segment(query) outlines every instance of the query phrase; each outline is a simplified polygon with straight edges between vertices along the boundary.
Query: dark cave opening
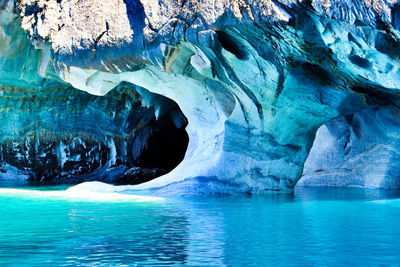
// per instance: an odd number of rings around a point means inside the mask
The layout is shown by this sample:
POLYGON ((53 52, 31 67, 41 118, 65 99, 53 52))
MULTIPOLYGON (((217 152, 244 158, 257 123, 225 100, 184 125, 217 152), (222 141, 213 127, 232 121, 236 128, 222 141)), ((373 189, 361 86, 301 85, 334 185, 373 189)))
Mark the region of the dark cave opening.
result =
POLYGON ((138 167, 151 168, 156 168, 170 170, 177 166, 183 159, 189 139, 188 135, 183 127, 181 128, 177 128, 171 118, 168 115, 168 117, 155 121, 145 128, 148 135, 146 145, 139 157, 135 160, 138 167))
MULTIPOLYGON (((189 137, 185 129, 188 123, 186 118, 175 102, 170 102, 172 106, 171 110, 166 113, 162 118, 158 119, 153 118, 152 121, 137 131, 134 138, 130 141, 128 146, 132 149, 128 150, 129 165, 133 167, 122 176, 113 181, 117 184, 138 184, 151 180, 169 172, 177 166, 184 158, 189 141, 189 137)), ((164 101, 172 101, 165 98, 164 101)))

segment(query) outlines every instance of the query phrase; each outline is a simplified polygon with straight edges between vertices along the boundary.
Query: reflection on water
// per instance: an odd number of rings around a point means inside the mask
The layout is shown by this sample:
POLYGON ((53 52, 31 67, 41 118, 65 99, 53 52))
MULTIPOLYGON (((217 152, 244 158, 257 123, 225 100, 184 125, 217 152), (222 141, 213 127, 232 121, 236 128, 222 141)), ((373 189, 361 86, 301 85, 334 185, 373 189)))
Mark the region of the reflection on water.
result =
POLYGON ((362 190, 354 189, 297 189, 294 195, 274 195, 221 198, 170 198, 163 201, 140 202, 96 201, 89 199, 74 200, 45 195, 13 194, 0 192, 0 265, 28 266, 117 265, 166 265, 170 264, 189 265, 245 266, 250 265, 378 265, 398 265, 400 252, 400 205, 394 204, 400 195, 397 191, 362 190))

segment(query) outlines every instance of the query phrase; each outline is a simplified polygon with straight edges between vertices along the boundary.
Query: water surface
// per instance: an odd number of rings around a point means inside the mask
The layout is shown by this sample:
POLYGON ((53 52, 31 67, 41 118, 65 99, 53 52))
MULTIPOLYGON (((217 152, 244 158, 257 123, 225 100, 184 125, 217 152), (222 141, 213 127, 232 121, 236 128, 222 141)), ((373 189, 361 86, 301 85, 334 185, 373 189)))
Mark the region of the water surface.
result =
POLYGON ((108 266, 123 265, 132 266, 177 264, 182 265, 196 265, 239 266, 260 265, 264 266, 325 265, 333 266, 342 265, 352 266, 369 265, 398 265, 400 261, 400 199, 400 194, 396 191, 363 190, 357 189, 297 189, 294 195, 247 196, 224 198, 173 198, 157 199, 121 197, 116 199, 109 195, 102 198, 101 194, 79 198, 65 195, 64 188, 41 188, 40 192, 36 191, 6 190, 0 188, 0 265, 15 266, 108 266))

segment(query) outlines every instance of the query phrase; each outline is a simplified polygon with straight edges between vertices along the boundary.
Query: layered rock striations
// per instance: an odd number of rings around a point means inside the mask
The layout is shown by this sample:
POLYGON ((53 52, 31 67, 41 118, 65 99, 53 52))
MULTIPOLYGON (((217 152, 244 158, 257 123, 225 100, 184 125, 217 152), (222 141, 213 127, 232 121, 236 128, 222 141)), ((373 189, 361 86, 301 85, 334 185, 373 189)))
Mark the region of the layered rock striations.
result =
MULTIPOLYGON (((239 1, 176 0, 154 1, 126 0, 82 1, 24 0, 16 1, 3 1, 3 16, 19 13, 21 18, 5 25, 20 25, 36 48, 32 53, 40 54, 42 63, 50 54, 49 64, 57 75, 56 80, 95 95, 105 95, 122 82, 168 98, 176 102, 188 120, 189 145, 184 160, 169 174, 129 189, 156 189, 175 194, 182 192, 258 192, 268 190, 291 191, 302 176, 304 165, 314 142, 312 156, 327 149, 341 145, 341 127, 352 127, 347 118, 364 116, 378 108, 389 111, 382 122, 378 116, 368 118, 371 125, 379 125, 379 142, 384 143, 391 137, 398 119, 399 77, 399 6, 395 1, 373 0, 331 0, 297 1, 251 0, 239 1), (314 143, 317 129, 322 125, 336 133, 327 146, 326 131, 321 128, 314 143)), ((376 141, 362 134, 357 139, 354 155, 344 158, 341 164, 356 159, 355 155, 376 141)), ((373 154, 358 162, 362 165, 377 161, 376 157, 383 157, 395 165, 397 151, 387 155, 382 149, 382 154, 373 154)), ((378 167, 370 179, 397 180, 395 172, 386 172, 384 167, 378 167)), ((378 187, 397 186, 396 182, 372 182, 354 183, 338 182, 337 185, 349 185, 378 187)), ((317 171, 320 163, 311 156, 307 170, 317 171)), ((38 71, 40 77, 53 78, 53 71, 38 71)), ((395 140, 388 144, 389 149, 396 150, 395 140)), ((13 41, 13 34, 4 33, 5 37, 13 41)), ((376 128, 369 126, 362 129, 368 132, 376 128)), ((156 109, 155 117, 162 113, 162 109, 156 109)), ((3 57, 9 56, 7 50, 2 50, 3 57)), ((352 175, 342 175, 340 179, 347 179, 352 175)), ((44 70, 44 64, 39 63, 39 70, 44 70)), ((150 103, 156 100, 149 96, 150 103)), ((349 163, 349 168, 357 168, 349 163)), ((22 73, 19 69, 10 70, 22 73)))

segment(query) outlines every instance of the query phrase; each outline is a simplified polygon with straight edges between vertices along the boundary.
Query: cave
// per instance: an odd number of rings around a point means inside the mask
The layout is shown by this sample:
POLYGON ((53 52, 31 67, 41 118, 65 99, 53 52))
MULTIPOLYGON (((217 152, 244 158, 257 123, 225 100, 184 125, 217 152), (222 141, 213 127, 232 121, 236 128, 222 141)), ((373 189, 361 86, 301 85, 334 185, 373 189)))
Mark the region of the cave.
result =
MULTIPOLYGON (((161 119, 152 121, 149 126, 148 126, 140 131, 144 131, 147 138, 146 144, 142 152, 136 158, 135 162, 138 167, 149 168, 154 168, 170 170, 177 166, 183 159, 188 143, 188 136, 184 128, 177 128, 172 119, 168 116, 161 119)), ((141 146, 134 141, 133 145, 141 146)), ((135 137, 135 141, 139 139, 135 137)))
POLYGON ((139 184, 153 179, 159 176, 167 173, 173 169, 183 160, 189 141, 189 137, 185 129, 188 123, 186 118, 176 103, 169 99, 160 95, 152 94, 164 102, 166 102, 170 109, 165 115, 158 119, 154 117, 150 120, 148 124, 142 127, 136 132, 134 137, 129 141, 128 160, 128 165, 133 167, 122 176, 112 181, 116 184, 139 184))
POLYGON ((167 173, 173 169, 183 160, 188 144, 189 138, 186 132, 187 119, 175 102, 163 96, 151 93, 144 89, 128 83, 122 83, 104 96, 95 96, 68 86, 61 86, 41 91, 34 89, 22 96, 20 92, 27 88, 3 87, 0 100, 5 108, 0 114, 1 118, 14 117, 18 123, 9 124, 7 119, 0 120, 0 125, 3 130, 0 142, 0 184, 26 184, 30 185, 73 184, 88 181, 101 181, 116 184, 137 184, 145 182, 167 173))

